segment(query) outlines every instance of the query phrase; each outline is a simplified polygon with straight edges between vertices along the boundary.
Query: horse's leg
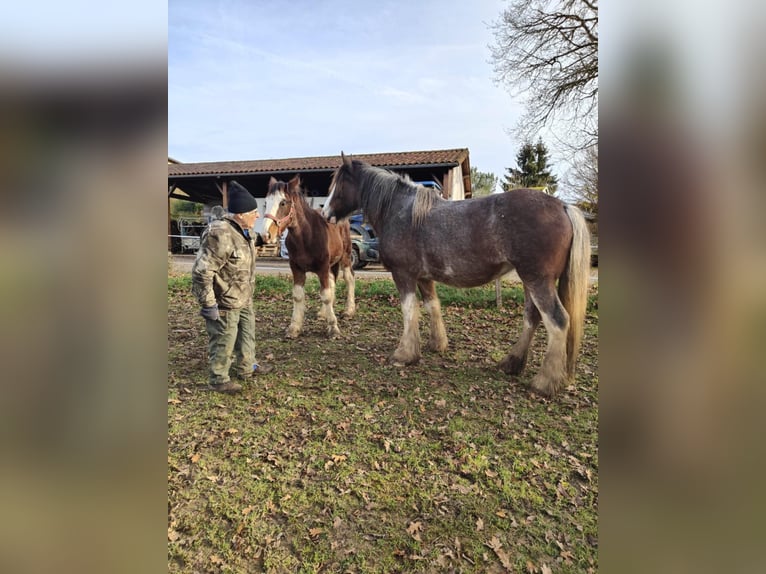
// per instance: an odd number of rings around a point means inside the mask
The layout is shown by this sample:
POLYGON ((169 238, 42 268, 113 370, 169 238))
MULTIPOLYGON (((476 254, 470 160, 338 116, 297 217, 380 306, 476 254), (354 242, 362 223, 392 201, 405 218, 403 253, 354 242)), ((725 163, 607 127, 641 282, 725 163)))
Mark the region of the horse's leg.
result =
POLYGON ((403 333, 397 348, 391 357, 390 362, 397 366, 402 366, 415 363, 420 359, 420 349, 419 326, 420 305, 415 292, 415 280, 393 276, 399 291, 403 316, 403 333))
POLYGON ((524 284, 525 299, 524 306, 523 328, 520 336, 518 340, 505 358, 501 360, 498 366, 504 372, 511 375, 519 375, 525 367, 527 359, 529 347, 534 335, 534 333, 541 320, 541 316, 530 295, 526 284, 524 284))
POLYGON ((340 334, 337 318, 334 313, 333 307, 335 292, 335 279, 329 268, 325 267, 318 273, 320 284, 320 299, 321 303, 320 316, 324 317, 327 322, 327 335, 332 338, 340 334))
POLYGON ((441 353, 447 349, 448 343, 446 332, 442 316, 440 302, 435 289, 435 283, 431 280, 418 280, 417 284, 422 297, 424 307, 429 316, 429 329, 430 331, 429 340, 426 348, 431 351, 435 351, 441 353))
POLYGON ((287 338, 294 338, 298 337, 302 330, 304 322, 305 310, 305 292, 304 288, 306 276, 305 272, 297 269, 293 269, 293 309, 291 321, 286 333, 287 338))
POLYGON ((346 305, 344 313, 345 317, 350 318, 354 316, 356 310, 355 297, 355 275, 350 265, 343 265, 342 270, 347 289, 346 305))
POLYGON ((554 396, 568 380, 566 365, 567 354, 566 350, 567 334, 569 326, 569 315, 563 306, 555 290, 553 280, 535 285, 530 285, 528 292, 540 313, 548 335, 547 349, 540 370, 532 380, 531 387, 533 391, 545 396, 554 396))

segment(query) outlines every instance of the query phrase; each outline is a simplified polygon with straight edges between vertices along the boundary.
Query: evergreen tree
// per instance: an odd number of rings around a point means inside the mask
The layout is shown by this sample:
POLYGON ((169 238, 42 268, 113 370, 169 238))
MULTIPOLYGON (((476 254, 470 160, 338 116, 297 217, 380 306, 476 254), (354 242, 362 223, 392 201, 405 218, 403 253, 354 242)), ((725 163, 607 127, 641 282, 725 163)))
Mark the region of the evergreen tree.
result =
POLYGON ((488 172, 480 172, 477 168, 472 166, 470 170, 470 173, 472 185, 472 197, 477 197, 492 194, 498 182, 498 177, 492 173, 488 172))
POLYGON ((506 168, 507 172, 502 183, 503 191, 509 191, 516 188, 547 187, 550 194, 555 194, 557 187, 557 178, 550 172, 549 153, 541 138, 536 144, 525 142, 517 153, 516 158, 517 168, 506 168))

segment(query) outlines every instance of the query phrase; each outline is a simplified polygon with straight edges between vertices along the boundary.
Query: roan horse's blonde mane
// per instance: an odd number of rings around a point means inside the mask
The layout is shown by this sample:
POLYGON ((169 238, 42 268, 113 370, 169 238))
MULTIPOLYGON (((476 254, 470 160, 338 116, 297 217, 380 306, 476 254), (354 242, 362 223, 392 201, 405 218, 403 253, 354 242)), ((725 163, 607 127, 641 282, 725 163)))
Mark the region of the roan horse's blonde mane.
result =
MULTIPOLYGON (((440 195, 435 189, 426 187, 421 185, 416 185, 417 189, 412 211, 412 222, 413 226, 420 226, 423 222, 435 203, 440 199, 440 195)), ((405 180, 412 183, 410 176, 405 176, 405 180)))

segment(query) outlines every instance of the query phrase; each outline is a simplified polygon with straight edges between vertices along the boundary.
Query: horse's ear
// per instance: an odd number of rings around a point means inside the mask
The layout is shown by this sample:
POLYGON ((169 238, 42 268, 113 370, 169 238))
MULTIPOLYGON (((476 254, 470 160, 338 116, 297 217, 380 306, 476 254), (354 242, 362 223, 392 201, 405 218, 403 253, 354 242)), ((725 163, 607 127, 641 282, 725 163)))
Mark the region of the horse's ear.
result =
POLYGON ((341 153, 342 162, 347 168, 351 168, 352 167, 351 163, 351 159, 345 156, 345 155, 342 150, 341 153))
POLYGON ((269 182, 269 186, 273 185, 278 182, 277 181, 275 177, 273 176, 271 176, 269 182))
POLYGON ((301 185, 301 182, 300 175, 296 174, 288 183, 288 187, 290 191, 293 191, 297 189, 300 189, 301 185))

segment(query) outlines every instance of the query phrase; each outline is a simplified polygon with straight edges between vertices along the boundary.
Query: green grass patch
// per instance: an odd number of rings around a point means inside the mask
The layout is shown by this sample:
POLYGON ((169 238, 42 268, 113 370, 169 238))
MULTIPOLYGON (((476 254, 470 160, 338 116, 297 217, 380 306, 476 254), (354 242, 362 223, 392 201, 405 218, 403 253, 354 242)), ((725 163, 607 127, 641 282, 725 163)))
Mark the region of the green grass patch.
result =
MULTIPOLYGON (((548 565, 555 573, 598 571, 597 501, 598 497, 598 309, 589 309, 584 346, 575 383, 553 400, 538 399, 526 390, 545 349, 545 329, 536 333, 525 374, 514 380, 493 367, 520 333, 522 307, 520 286, 503 284, 504 309, 495 308, 494 285, 468 291, 439 287, 450 346, 443 355, 425 353, 419 364, 406 368, 391 367, 386 360, 397 344, 402 325, 397 291, 390 280, 357 279, 358 314, 351 320, 341 320, 341 336, 329 341, 318 318, 318 281, 309 277, 305 334, 295 340, 284 339, 292 308, 290 279, 274 276, 258 276, 254 304, 258 325, 257 358, 275 363, 276 371, 249 384, 239 396, 218 395, 206 389, 206 334, 187 277, 168 278, 169 327, 168 422, 168 562, 169 572, 378 573, 405 572, 505 572, 501 557, 519 572, 548 565)), ((338 285, 338 311, 345 301, 345 284, 338 285)), ((421 336, 427 336, 426 318, 421 319, 421 336)))

